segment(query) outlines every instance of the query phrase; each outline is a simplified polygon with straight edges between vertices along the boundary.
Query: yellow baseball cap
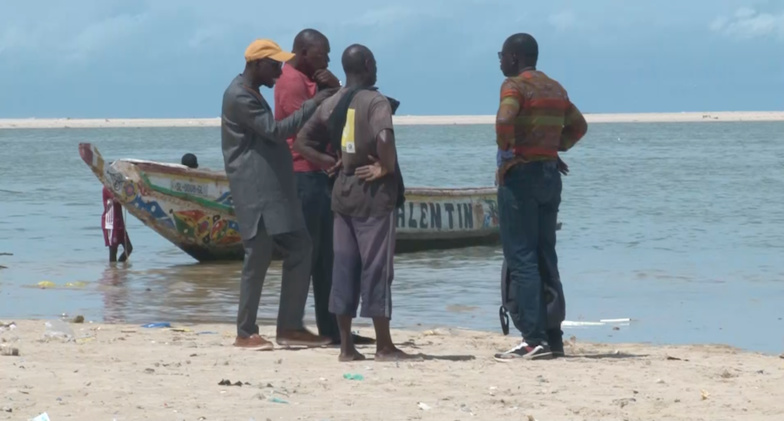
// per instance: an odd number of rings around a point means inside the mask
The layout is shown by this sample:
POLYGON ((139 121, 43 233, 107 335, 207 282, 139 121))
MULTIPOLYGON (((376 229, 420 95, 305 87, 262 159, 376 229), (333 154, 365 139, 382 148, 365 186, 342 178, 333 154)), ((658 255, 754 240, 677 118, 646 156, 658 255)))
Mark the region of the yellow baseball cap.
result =
POLYGON ((273 41, 268 39, 257 39, 250 44, 247 48, 244 55, 246 62, 249 62, 262 59, 267 58, 283 63, 285 63, 291 60, 295 57, 295 54, 283 51, 279 45, 273 41))

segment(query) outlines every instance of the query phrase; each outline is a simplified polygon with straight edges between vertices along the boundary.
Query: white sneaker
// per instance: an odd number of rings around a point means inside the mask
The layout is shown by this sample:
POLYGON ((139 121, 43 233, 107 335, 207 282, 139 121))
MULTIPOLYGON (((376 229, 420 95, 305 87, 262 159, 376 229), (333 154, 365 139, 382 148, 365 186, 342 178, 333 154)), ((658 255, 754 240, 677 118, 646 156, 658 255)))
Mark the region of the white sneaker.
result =
POLYGON ((501 362, 508 362, 517 359, 551 359, 553 356, 548 344, 545 342, 535 346, 531 346, 523 340, 520 344, 505 352, 494 354, 494 360, 501 362))

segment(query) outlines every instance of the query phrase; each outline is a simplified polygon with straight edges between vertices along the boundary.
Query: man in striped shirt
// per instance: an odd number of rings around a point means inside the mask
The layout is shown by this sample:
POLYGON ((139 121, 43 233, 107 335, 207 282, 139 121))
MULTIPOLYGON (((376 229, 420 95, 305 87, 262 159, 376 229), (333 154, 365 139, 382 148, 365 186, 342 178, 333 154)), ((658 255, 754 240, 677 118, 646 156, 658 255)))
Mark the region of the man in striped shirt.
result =
POLYGON ((498 155, 498 198, 502 245, 512 284, 515 289, 519 317, 517 325, 521 327, 523 339, 521 343, 507 352, 496 354, 496 359, 503 362, 519 358, 546 358, 563 353, 562 334, 559 321, 548 326, 547 309, 543 291, 545 282, 563 297, 555 250, 557 213, 561 199, 561 173, 567 170, 557 153, 568 151, 586 134, 587 124, 581 113, 570 101, 566 91, 559 83, 537 69, 538 45, 534 38, 527 34, 514 34, 506 40, 499 57, 502 72, 507 78, 502 85, 496 124, 498 155), (548 266, 540 274, 539 263, 548 266))

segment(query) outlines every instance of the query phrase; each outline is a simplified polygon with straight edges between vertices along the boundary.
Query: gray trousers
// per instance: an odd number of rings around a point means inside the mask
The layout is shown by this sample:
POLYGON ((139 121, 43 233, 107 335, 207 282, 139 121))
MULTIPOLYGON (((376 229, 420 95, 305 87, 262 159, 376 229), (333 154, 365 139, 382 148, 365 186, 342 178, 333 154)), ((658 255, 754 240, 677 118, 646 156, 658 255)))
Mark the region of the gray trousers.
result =
POLYGON ((392 303, 391 298, 391 284, 394 278, 394 256, 396 232, 395 213, 391 212, 388 216, 360 218, 350 217, 335 212, 333 227, 333 236, 335 261, 333 267, 333 280, 329 308, 333 314, 356 317, 356 311, 361 299, 362 307, 360 317, 371 318, 383 317, 391 320, 392 303))
POLYGON ((237 321, 237 336, 246 337, 259 332, 256 322, 263 284, 272 258, 273 249, 276 245, 284 257, 282 269, 282 281, 277 322, 277 330, 298 330, 304 327, 303 320, 310 282, 312 242, 305 228, 299 231, 271 236, 267 234, 263 220, 260 219, 256 237, 243 242, 245 253, 241 278, 240 299, 237 321))

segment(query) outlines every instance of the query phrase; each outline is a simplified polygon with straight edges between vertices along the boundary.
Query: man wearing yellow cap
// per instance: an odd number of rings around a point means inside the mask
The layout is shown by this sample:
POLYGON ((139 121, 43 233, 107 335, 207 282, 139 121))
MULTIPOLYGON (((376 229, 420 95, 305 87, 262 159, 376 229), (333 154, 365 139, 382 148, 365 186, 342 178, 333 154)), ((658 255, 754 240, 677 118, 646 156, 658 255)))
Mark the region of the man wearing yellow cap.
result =
POLYGON ((221 126, 222 148, 235 211, 245 251, 242 274, 235 346, 247 349, 271 350, 273 344, 260 336, 256 320, 262 287, 274 248, 281 250, 284 256, 276 340, 282 346, 322 346, 330 343, 332 339, 315 335, 304 328, 303 319, 309 286, 311 265, 311 240, 306 230, 294 178, 292 158, 286 139, 294 135, 314 112, 319 104, 334 93, 335 89, 322 91, 287 118, 276 122, 270 107, 259 91, 261 85, 272 88, 281 73, 282 64, 294 58, 294 54, 282 51, 278 44, 270 40, 257 40, 250 44, 245 53, 246 69, 232 81, 223 96, 221 126))

